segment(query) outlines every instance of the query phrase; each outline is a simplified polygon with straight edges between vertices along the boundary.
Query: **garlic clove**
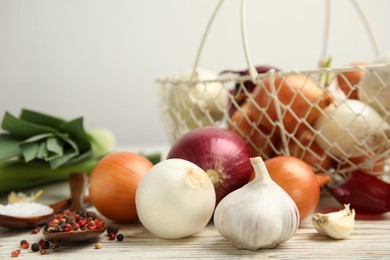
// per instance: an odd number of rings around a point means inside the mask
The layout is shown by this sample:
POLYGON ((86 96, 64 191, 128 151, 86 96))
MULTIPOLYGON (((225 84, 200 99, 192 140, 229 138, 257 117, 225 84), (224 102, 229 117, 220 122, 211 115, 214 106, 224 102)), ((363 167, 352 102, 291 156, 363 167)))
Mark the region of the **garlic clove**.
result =
POLYGON ((355 213, 354 209, 350 210, 349 204, 345 204, 343 209, 339 211, 326 214, 318 213, 312 216, 312 222, 316 230, 321 234, 336 239, 343 239, 349 236, 352 232, 354 228, 355 217, 355 213))

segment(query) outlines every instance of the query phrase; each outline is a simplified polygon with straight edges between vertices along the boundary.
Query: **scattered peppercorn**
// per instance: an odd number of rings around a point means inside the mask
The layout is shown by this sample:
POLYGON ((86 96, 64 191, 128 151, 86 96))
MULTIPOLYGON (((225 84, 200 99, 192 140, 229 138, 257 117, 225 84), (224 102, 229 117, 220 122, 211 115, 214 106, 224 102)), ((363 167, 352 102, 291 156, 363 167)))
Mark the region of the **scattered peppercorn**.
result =
POLYGON ((118 234, 116 238, 117 238, 118 241, 123 241, 124 237, 125 236, 121 233, 119 234, 118 234))
POLYGON ((15 250, 11 252, 11 257, 19 257, 20 253, 20 250, 15 250))
POLYGON ((43 248, 40 249, 40 254, 43 255, 47 254, 46 253, 46 250, 43 248))
POLYGON ((119 230, 117 227, 112 226, 108 226, 107 228, 107 232, 108 234, 113 233, 117 234, 119 230))
POLYGON ((21 239, 20 244, 23 249, 28 249, 30 245, 28 241, 24 240, 22 240, 21 239))
POLYGON ((50 242, 47 240, 42 240, 41 245, 40 243, 41 249, 46 249, 50 248, 50 242))
POLYGON ((109 233, 108 235, 108 239, 111 240, 115 240, 116 236, 116 234, 114 233, 109 233))
POLYGON ((102 244, 100 243, 96 243, 95 245, 95 249, 101 249, 102 248, 102 244))
POLYGON ((31 246, 31 250, 34 252, 36 252, 40 250, 40 247, 38 243, 33 243, 31 246))
POLYGON ((40 229, 37 227, 32 230, 32 234, 36 234, 39 233, 40 229))

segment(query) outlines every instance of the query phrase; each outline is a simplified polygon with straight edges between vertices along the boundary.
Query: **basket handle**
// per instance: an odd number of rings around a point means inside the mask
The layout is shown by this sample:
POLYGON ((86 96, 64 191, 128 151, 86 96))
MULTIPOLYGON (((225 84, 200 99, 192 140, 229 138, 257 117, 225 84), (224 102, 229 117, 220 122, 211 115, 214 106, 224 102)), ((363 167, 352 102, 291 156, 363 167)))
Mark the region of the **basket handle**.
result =
MULTIPOLYGON (((378 56, 380 55, 380 49, 379 49, 377 41, 374 34, 367 17, 364 12, 363 10, 356 0, 350 0, 353 6, 357 12, 365 28, 369 38, 375 55, 378 56)), ((329 34, 330 30, 331 10, 331 0, 325 0, 325 21, 324 36, 323 41, 322 56, 322 60, 327 60, 328 50, 329 34)))
MULTIPOLYGON (((192 71, 191 80, 195 82, 195 76, 198 66, 201 54, 208 35, 210 29, 224 1, 225 0, 219 0, 208 22, 205 30, 202 37, 200 45, 198 49, 192 71)), ((256 78, 258 74, 250 58, 249 49, 247 45, 247 40, 245 22, 245 0, 241 0, 241 33, 243 44, 244 52, 248 67, 249 73, 252 79, 256 78)), ((351 3, 358 13, 365 27, 375 54, 376 56, 380 56, 380 51, 374 34, 367 17, 360 6, 356 0, 351 0, 351 3)), ((328 50, 328 44, 330 27, 331 5, 331 0, 325 0, 325 24, 323 45, 322 52, 322 58, 326 59, 327 54, 328 50)))

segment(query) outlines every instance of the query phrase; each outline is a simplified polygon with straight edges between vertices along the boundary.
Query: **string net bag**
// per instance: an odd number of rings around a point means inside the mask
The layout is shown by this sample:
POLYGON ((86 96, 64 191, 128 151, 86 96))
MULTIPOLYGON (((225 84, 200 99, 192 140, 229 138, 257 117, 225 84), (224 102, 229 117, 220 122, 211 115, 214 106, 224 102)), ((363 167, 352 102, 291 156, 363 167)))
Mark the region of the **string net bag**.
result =
MULTIPOLYGON (((299 71, 281 71, 276 68, 255 67, 251 61, 246 42, 245 21, 245 1, 241 0, 241 29, 248 70, 243 72, 232 72, 214 73, 198 69, 199 56, 212 23, 223 2, 220 0, 215 8, 204 33, 193 70, 175 75, 162 75, 157 78, 159 85, 159 108, 164 127, 172 144, 184 134, 194 128, 216 126, 229 129, 242 137, 252 149, 254 156, 261 156, 265 160, 278 156, 293 156, 303 160, 310 165, 315 173, 328 174, 332 180, 348 180, 354 172, 359 171, 372 174, 385 181, 390 182, 389 158, 390 149, 390 56, 385 55, 370 64, 357 64, 346 67, 332 68, 325 65, 311 70, 299 71)), ((369 35, 376 55, 381 56, 368 22, 357 2, 352 0, 352 3, 360 15, 369 35)), ((327 1, 323 54, 325 62, 329 29, 330 1, 327 1)))

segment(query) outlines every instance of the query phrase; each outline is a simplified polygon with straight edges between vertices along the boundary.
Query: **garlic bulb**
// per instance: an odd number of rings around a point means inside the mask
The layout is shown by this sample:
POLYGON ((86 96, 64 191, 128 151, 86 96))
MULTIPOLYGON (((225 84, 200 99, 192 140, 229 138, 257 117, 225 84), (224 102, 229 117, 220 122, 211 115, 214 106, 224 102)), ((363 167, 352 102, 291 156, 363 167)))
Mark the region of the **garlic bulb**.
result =
POLYGON ((226 238, 231 241, 238 247, 252 250, 256 250, 260 248, 273 248, 282 243, 290 239, 297 230, 299 223, 299 212, 294 202, 286 192, 271 179, 264 163, 261 157, 258 157, 250 159, 256 175, 255 179, 239 189, 229 194, 218 204, 214 214, 214 224, 218 231, 226 238))
POLYGON ((354 223, 355 211, 350 209, 348 204, 343 206, 345 208, 339 211, 326 214, 316 213, 318 214, 313 215, 312 220, 314 226, 317 231, 321 234, 336 239, 343 239, 349 236, 352 232, 354 228, 354 223))
POLYGON ((195 71, 194 78, 190 78, 193 76, 191 71, 183 73, 177 76, 177 80, 182 81, 170 89, 168 100, 169 113, 173 122, 177 128, 185 130, 193 129, 198 127, 215 125, 223 119, 229 103, 229 94, 223 85, 223 84, 217 81, 217 75, 208 71, 199 69, 195 71), (194 84, 190 83, 193 79, 194 84), (211 81, 209 82, 202 82, 204 81, 211 81))
POLYGON ((205 171, 193 163, 182 159, 167 159, 153 166, 142 179, 136 191, 136 208, 139 219, 146 229, 158 237, 168 239, 176 239, 192 235, 198 232, 205 227, 211 218, 214 210, 216 198, 213 184, 205 171))

